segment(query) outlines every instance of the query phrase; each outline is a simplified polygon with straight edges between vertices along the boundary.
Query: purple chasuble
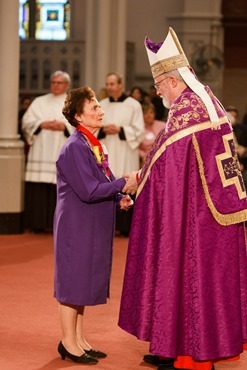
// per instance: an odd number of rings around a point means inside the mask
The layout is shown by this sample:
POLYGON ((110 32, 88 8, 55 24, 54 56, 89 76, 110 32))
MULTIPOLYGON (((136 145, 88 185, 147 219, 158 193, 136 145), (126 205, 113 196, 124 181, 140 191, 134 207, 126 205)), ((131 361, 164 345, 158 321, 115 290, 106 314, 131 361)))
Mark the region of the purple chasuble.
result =
POLYGON ((233 142, 232 129, 221 105, 207 87, 220 119, 220 129, 212 130, 205 106, 197 95, 188 88, 173 102, 168 116, 167 131, 160 132, 144 165, 134 210, 126 264, 119 319, 119 326, 139 339, 150 342, 150 352, 165 357, 190 356, 197 361, 208 361, 240 354, 247 339, 247 267, 245 229, 244 222, 247 218, 246 203, 246 195, 233 142))

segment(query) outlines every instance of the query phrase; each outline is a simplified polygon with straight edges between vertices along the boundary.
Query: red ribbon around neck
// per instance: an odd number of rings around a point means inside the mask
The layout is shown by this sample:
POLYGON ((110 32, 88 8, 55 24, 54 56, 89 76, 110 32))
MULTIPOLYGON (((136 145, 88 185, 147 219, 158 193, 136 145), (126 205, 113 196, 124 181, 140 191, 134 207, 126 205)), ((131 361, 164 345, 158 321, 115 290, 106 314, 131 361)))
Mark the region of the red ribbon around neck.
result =
POLYGON ((83 126, 82 125, 78 125, 76 128, 77 130, 86 136, 92 145, 93 152, 96 158, 97 163, 103 172, 109 177, 110 177, 110 171, 107 159, 100 142, 96 137, 96 136, 83 126))

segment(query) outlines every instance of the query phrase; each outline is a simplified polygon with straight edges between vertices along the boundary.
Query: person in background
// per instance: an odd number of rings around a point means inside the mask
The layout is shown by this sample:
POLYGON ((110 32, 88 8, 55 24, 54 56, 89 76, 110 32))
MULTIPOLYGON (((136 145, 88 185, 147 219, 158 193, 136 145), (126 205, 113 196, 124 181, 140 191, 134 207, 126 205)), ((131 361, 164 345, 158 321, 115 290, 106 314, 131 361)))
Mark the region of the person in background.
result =
POLYGON ((131 88, 129 96, 130 96, 136 100, 141 104, 143 104, 144 100, 144 95, 145 95, 144 91, 141 87, 137 86, 135 86, 131 88))
MULTIPOLYGON (((117 73, 113 72, 106 75, 106 88, 108 97, 100 101, 101 106, 105 113, 104 119, 104 126, 98 131, 98 139, 107 147, 111 169, 116 177, 121 177, 123 173, 128 173, 139 169, 139 145, 143 139, 144 131, 144 122, 141 104, 135 99, 125 94, 123 90, 124 88, 123 78, 117 73)), ((132 211, 127 213, 123 212, 117 212, 116 225, 116 229, 121 236, 128 236, 130 228, 132 215, 132 211)))
POLYGON ((150 100, 153 105, 154 105, 156 110, 155 119, 159 120, 163 120, 166 121, 168 112, 168 109, 163 105, 162 100, 156 93, 156 91, 155 86, 151 85, 149 91, 150 100))
POLYGON ((141 168, 146 158, 146 157, 150 150, 152 145, 154 142, 157 135, 160 131, 161 130, 165 128, 165 123, 164 121, 160 121, 155 119, 155 109, 154 105, 152 103, 148 104, 142 105, 143 114, 145 126, 145 135, 143 140, 139 146, 139 152, 141 164, 141 168))
POLYGON ((25 138, 24 134, 23 136, 22 125, 22 120, 23 116, 30 105, 32 103, 33 99, 31 96, 23 96, 20 101, 20 106, 18 116, 18 134, 20 135, 20 139, 24 142, 24 149, 25 161, 27 161, 27 157, 29 149, 29 145, 25 138))
POLYGON ((76 129, 63 146, 56 162, 57 174, 57 202, 54 219, 55 273, 54 296, 59 303, 59 309, 62 332, 62 339, 57 347, 62 359, 68 358, 77 363, 90 364, 96 364, 99 358, 107 357, 105 353, 92 348, 85 338, 83 328, 84 306, 92 306, 106 303, 109 293, 109 285, 111 270, 116 205, 126 211, 134 204, 131 198, 120 193, 126 182, 125 178, 116 179, 109 168, 106 150, 100 143, 94 133, 103 126, 103 117, 104 113, 97 100, 94 92, 90 87, 86 86, 69 91, 63 109, 63 114, 70 123, 76 129))
POLYGON ((226 111, 232 126, 234 135, 235 143, 236 150, 240 164, 240 166, 245 185, 245 186, 247 190, 247 127, 241 123, 239 123, 239 113, 238 109, 234 106, 230 106, 226 107, 226 111))
POLYGON ((243 117, 243 122, 242 120, 243 124, 243 125, 247 125, 247 113, 245 113, 243 117))
POLYGON ((247 345, 247 263, 245 223, 247 219, 247 204, 246 193, 234 144, 233 132, 225 110, 208 86, 202 85, 191 68, 174 30, 170 28, 164 41, 155 43, 146 37, 145 44, 157 92, 169 112, 166 129, 160 131, 140 173, 131 173, 123 191, 132 191, 136 186, 136 180, 140 175, 129 241, 119 317, 119 327, 141 340, 150 342, 150 355, 162 357, 167 363, 158 364, 158 370, 172 369, 213 370, 217 361, 237 359, 247 345))
POLYGON ((19 128, 18 133, 21 133, 22 135, 21 128, 21 121, 23 116, 28 108, 32 102, 33 101, 33 97, 26 95, 28 96, 25 96, 21 97, 20 102, 20 106, 18 115, 19 121, 19 128))
POLYGON ((226 107, 226 112, 230 113, 232 118, 231 121, 232 127, 237 140, 238 144, 244 147, 247 147, 247 127, 243 124, 240 121, 239 115, 239 111, 235 106, 231 105, 230 105, 226 107))
POLYGON ((33 232, 43 232, 47 230, 52 230, 53 220, 56 198, 56 171, 55 162, 62 146, 73 130, 71 126, 62 114, 62 110, 67 90, 70 85, 70 77, 66 72, 60 71, 55 71, 50 78, 50 93, 35 98, 26 111, 22 120, 22 131, 27 142, 30 147, 28 155, 25 176, 25 201, 26 227, 33 232))
MULTIPOLYGON (((143 101, 142 105, 145 105, 152 104, 152 103, 151 99, 152 101, 150 94, 146 91, 144 91, 143 101)), ((155 117, 156 115, 156 109, 155 111, 155 117)))

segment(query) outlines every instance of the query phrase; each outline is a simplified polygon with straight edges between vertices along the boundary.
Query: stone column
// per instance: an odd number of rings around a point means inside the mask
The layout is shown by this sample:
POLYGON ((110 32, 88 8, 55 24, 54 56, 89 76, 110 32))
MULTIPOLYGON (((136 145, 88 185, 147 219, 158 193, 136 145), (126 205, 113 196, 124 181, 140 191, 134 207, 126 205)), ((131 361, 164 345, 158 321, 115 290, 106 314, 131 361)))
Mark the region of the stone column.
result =
POLYGON ((98 8, 98 25, 96 33, 95 53, 96 57, 96 64, 95 68, 94 73, 96 77, 95 83, 96 91, 105 86, 105 75, 111 71, 112 65, 112 54, 111 56, 112 36, 113 31, 112 27, 114 22, 113 21, 111 11, 112 4, 112 0, 107 0, 101 1, 99 0, 97 10, 98 8))
POLYGON ((114 47, 112 51, 112 57, 114 70, 119 73, 123 76, 125 76, 126 70, 126 47, 127 49, 126 40, 126 25, 127 21, 126 16, 126 0, 116 0, 116 10, 114 30, 113 34, 114 36, 114 47))
POLYGON ((105 77, 108 72, 118 72, 125 78, 126 52, 126 0, 87 0, 86 7, 86 19, 87 23, 86 32, 86 53, 85 80, 97 93, 101 87, 105 87, 105 77))
POLYGON ((19 233, 23 231, 23 200, 24 178, 24 160, 23 143, 20 141, 18 133, 18 102, 19 80, 19 45, 20 43, 18 35, 19 0, 13 0, 0 2, 0 95, 0 167, 1 172, 0 179, 0 234, 4 234, 19 233))
POLYGON ((95 16, 94 13, 95 7, 95 0, 86 0, 86 29, 85 52, 85 84, 91 86, 94 90, 95 88, 95 76, 94 72, 95 66, 95 29, 96 25, 94 21, 95 16))

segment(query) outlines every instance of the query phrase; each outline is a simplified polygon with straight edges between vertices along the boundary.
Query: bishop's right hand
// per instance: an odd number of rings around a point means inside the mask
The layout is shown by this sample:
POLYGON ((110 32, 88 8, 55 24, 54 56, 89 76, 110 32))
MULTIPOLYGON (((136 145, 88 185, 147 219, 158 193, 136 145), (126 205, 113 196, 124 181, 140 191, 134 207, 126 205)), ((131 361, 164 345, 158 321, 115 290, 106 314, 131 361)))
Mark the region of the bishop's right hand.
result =
POLYGON ((123 189, 122 188, 122 192, 127 194, 134 195, 136 192, 138 187, 138 183, 136 177, 136 175, 138 171, 132 171, 134 172, 124 174, 123 176, 126 180, 126 183, 123 189))

